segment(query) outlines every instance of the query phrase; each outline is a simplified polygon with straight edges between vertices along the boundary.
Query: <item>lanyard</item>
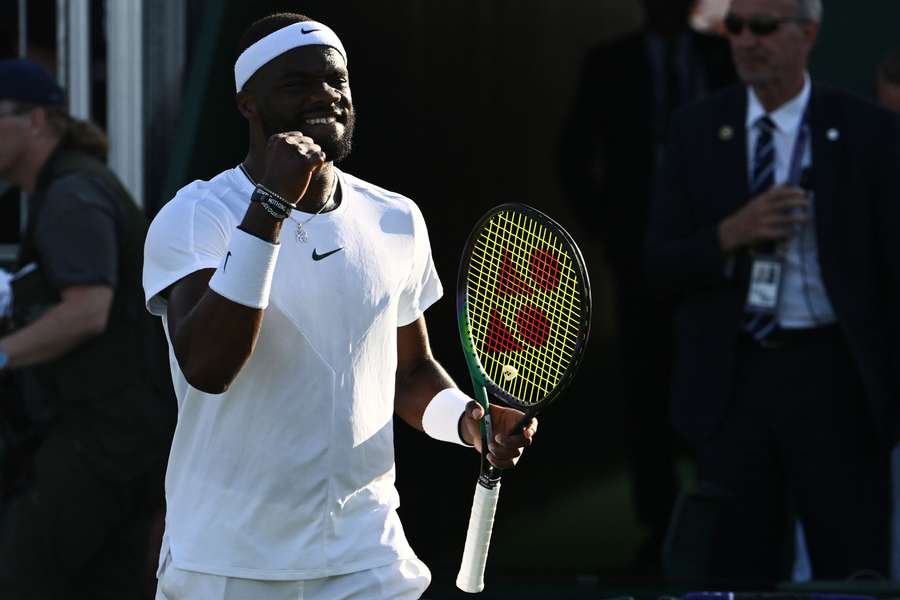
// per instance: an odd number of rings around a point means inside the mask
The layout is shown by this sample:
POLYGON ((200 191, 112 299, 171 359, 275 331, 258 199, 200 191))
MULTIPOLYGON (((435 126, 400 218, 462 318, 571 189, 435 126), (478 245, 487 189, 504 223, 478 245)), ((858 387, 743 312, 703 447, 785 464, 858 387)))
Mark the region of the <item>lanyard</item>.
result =
POLYGON ((809 102, 807 104, 800 122, 793 147, 791 159, 789 166, 787 183, 793 185, 799 185, 802 172, 802 163, 807 146, 809 142, 810 135, 809 118, 809 102))

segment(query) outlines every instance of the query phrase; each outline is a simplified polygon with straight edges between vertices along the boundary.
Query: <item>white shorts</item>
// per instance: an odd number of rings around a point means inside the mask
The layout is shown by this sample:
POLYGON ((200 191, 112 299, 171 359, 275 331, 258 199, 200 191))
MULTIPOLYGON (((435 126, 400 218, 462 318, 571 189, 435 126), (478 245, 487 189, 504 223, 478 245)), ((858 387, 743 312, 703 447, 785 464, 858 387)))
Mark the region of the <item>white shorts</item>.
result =
POLYGON ((323 578, 297 581, 265 581, 221 576, 178 569, 171 564, 171 558, 168 554, 161 566, 155 600, 393 600, 414 600, 419 598, 431 582, 431 573, 425 564, 418 559, 400 560, 385 566, 353 573, 323 578))

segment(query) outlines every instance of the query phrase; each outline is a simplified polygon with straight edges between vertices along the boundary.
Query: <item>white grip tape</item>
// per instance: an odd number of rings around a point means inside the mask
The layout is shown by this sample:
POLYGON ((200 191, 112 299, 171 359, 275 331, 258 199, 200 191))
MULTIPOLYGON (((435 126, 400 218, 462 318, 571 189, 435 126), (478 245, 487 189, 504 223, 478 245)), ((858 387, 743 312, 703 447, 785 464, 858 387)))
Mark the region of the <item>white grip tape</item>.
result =
POLYGON ((267 242, 240 229, 236 229, 230 241, 226 255, 209 281, 209 288, 218 294, 238 304, 253 308, 263 309, 268 306, 272 280, 278 256, 280 245, 267 242))
POLYGON ((464 592, 473 593, 481 592, 484 588, 484 573, 496 509, 499 496, 500 482, 498 481, 493 489, 488 489, 480 484, 476 485, 475 493, 461 565, 456 581, 457 587, 464 592))
POLYGON ((456 388, 446 388, 434 396, 425 409, 422 420, 423 430, 432 438, 469 447, 460 437, 459 428, 459 422, 467 404, 473 399, 456 388))

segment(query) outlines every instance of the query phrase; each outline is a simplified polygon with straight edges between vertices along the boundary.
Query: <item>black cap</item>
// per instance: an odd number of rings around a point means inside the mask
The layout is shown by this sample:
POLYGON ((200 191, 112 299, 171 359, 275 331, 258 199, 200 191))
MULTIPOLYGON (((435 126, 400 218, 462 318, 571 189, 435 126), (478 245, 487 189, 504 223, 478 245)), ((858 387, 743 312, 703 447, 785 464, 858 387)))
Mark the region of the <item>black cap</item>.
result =
POLYGON ((47 106, 64 106, 66 101, 64 92, 51 74, 39 64, 26 59, 6 59, 0 61, 0 100, 11 100, 47 106))

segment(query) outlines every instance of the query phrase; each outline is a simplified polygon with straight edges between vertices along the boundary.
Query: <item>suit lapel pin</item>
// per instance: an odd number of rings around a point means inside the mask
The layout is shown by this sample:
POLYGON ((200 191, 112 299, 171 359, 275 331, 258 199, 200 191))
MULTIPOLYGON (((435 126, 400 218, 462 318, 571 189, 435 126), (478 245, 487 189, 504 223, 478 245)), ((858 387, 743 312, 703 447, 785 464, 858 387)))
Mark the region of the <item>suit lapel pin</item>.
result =
POLYGON ((734 130, 731 126, 727 125, 723 125, 719 130, 718 134, 720 141, 727 141, 732 139, 734 135, 734 130))
POLYGON ((838 140, 840 137, 840 133, 837 129, 833 128, 829 128, 826 133, 826 136, 828 140, 833 142, 838 140))

